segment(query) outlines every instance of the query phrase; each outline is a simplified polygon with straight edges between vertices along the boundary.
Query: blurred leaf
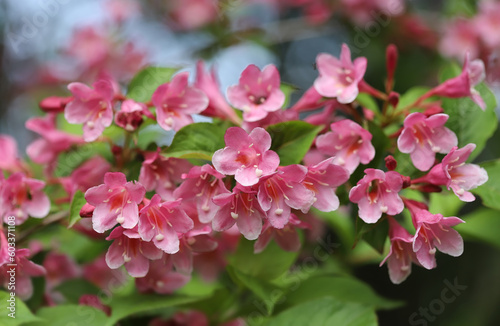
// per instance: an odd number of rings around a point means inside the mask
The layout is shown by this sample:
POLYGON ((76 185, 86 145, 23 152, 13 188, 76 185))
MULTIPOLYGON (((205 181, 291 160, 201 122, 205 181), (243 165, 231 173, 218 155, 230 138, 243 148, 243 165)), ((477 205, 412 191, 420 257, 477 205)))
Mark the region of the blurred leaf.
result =
POLYGON ((382 129, 377 125, 372 122, 368 122, 368 130, 372 135, 373 137, 371 142, 375 149, 376 150, 374 158, 367 166, 368 167, 378 168, 382 168, 384 164, 382 163, 384 159, 387 154, 387 151, 390 146, 390 141, 382 129))
POLYGON ((77 304, 81 296, 86 294, 97 295, 102 291, 91 283, 83 279, 70 279, 57 286, 55 289, 56 291, 61 293, 68 301, 68 302, 77 304))
POLYGON ((500 160, 494 160, 496 161, 491 161, 480 164, 487 171, 488 175, 488 180, 484 185, 470 191, 480 196, 485 206, 499 210, 500 210, 500 160))
POLYGON ((58 163, 54 173, 56 177, 61 177, 70 175, 73 171, 83 163, 89 159, 98 155, 109 160, 113 157, 112 156, 109 150, 108 144, 95 142, 95 143, 86 144, 81 146, 79 146, 75 149, 70 151, 61 153, 58 159, 58 163))
POLYGON ((8 308, 13 306, 10 303, 9 299, 11 299, 10 293, 2 291, 0 291, 0 300, 3 306, 2 311, 0 315, 0 325, 5 326, 15 326, 39 320, 40 319, 32 314, 23 301, 14 296, 15 301, 14 312, 8 308), (14 313, 15 318, 9 316, 9 314, 14 313))
POLYGON ((271 280, 278 277, 287 271, 295 261, 298 255, 298 252, 287 252, 283 250, 273 241, 269 243, 265 250, 258 254, 254 254, 253 249, 254 242, 242 238, 235 253, 228 257, 230 264, 240 270, 245 271, 246 275, 257 277, 264 280, 271 280))
POLYGON ((398 103, 397 110, 403 109, 404 108, 412 104, 430 89, 428 87, 418 86, 411 88, 403 94, 401 95, 398 103))
POLYGON ((271 149, 277 152, 280 158, 280 165, 288 165, 300 163, 307 152, 310 148, 316 136, 323 128, 323 126, 317 126, 301 121, 289 121, 272 125, 266 128, 270 134, 272 139, 271 149))
MULTIPOLYGON (((473 143, 477 145, 476 149, 471 155, 469 159, 472 160, 481 153, 486 144, 487 140, 494 134, 498 124, 498 120, 495 112, 496 102, 494 95, 483 82, 475 87, 482 97, 486 104, 486 110, 483 112, 480 107, 469 98, 443 98, 442 105, 445 113, 449 116, 446 126, 456 133, 458 140, 458 146, 463 147, 469 143, 473 143)), ((441 72, 440 79, 442 81, 452 78, 460 74, 461 69, 455 64, 446 66, 441 72)))
POLYGON ((324 326, 340 325, 345 326, 377 326, 377 317, 373 308, 371 307, 353 303, 346 303, 340 302, 330 297, 323 298, 306 302, 292 307, 286 310, 265 324, 267 326, 301 326, 305 325, 324 326))
POLYGON ((181 128, 175 135, 171 145, 163 154, 168 157, 187 158, 193 158, 206 160, 210 161, 214 152, 219 149, 223 148, 225 146, 224 137, 226 131, 227 130, 211 123, 193 123, 181 128))
POLYGON ((366 108, 375 113, 378 114, 380 113, 379 107, 377 103, 373 97, 366 93, 360 93, 356 98, 356 100, 361 106, 366 108))
POLYGON ((365 223, 360 217, 357 221, 356 230, 357 228, 355 243, 354 245, 356 245, 358 241, 362 239, 381 254, 384 252, 384 247, 388 233, 389 226, 387 220, 388 219, 379 220, 376 224, 371 224, 365 223))
POLYGON ((172 77, 179 69, 174 68, 156 67, 147 67, 134 76, 128 87, 127 97, 139 102, 146 102, 151 100, 152 95, 157 88, 161 85, 165 83, 169 82, 172 77))
POLYGON ((498 216, 498 211, 486 208, 482 208, 464 216, 463 219, 466 223, 460 224, 454 227, 457 231, 465 237, 485 242, 500 248, 500 238, 497 233, 500 229, 500 216, 498 216))
POLYGON ((457 216, 461 208, 465 203, 460 200, 454 193, 450 191, 451 192, 432 193, 430 194, 429 207, 429 212, 438 212, 444 216, 457 216))
POLYGON ((73 227, 75 223, 76 223, 81 219, 80 212, 81 209, 87 202, 82 191, 78 190, 74 194, 70 207, 69 221, 68 228, 69 228, 73 227))
POLYGON ((292 93, 298 89, 298 87, 294 85, 286 83, 281 83, 280 88, 280 90, 284 93, 285 97, 285 101, 283 105, 284 108, 288 107, 288 106, 290 102, 292 93))
POLYGON ((70 304, 72 305, 61 305, 41 308, 37 313, 37 317, 40 317, 43 321, 28 324, 32 326, 101 326, 105 325, 107 321, 107 317, 103 311, 89 306, 70 304))

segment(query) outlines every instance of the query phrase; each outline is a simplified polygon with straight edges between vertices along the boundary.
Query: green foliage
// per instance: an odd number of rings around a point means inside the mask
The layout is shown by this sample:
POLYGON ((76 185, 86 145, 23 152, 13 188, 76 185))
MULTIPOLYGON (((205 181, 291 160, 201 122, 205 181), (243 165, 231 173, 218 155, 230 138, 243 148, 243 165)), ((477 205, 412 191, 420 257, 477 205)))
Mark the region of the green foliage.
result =
POLYGON ((86 294, 97 295, 99 294, 101 290, 91 283, 83 279, 72 279, 64 282, 55 288, 56 291, 60 293, 65 297, 68 302, 77 304, 81 296, 86 294))
POLYGON ((485 206, 499 210, 500 210, 500 160, 492 161, 486 162, 480 165, 487 171, 488 175, 488 181, 481 186, 470 191, 480 196, 485 206))
POLYGON ((284 93, 285 97, 285 102, 283 106, 285 108, 289 106, 291 98, 292 93, 298 89, 295 85, 290 84, 286 83, 281 83, 280 88, 280 90, 284 93))
POLYGON ((482 208, 464 216, 463 218, 466 223, 463 223, 455 226, 455 229, 466 238, 482 241, 490 244, 500 249, 500 238, 498 235, 498 230, 500 230, 500 218, 498 215, 498 211, 492 209, 482 208))
POLYGON ((88 306, 70 304, 68 305, 61 305, 41 308, 36 314, 41 320, 37 322, 28 324, 31 326, 66 326, 70 325, 75 326, 102 326, 106 324, 107 317, 104 312, 98 309, 88 306))
POLYGON ((364 221, 359 218, 356 222, 356 235, 355 244, 362 239, 366 242, 381 254, 383 253, 386 240, 388 233, 389 226, 387 220, 387 219, 380 220, 376 223, 372 224, 365 223, 364 221))
POLYGON ((412 104, 430 89, 428 87, 418 86, 411 88, 403 94, 400 97, 397 108, 398 111, 403 109, 411 105, 412 104))
POLYGON ((80 215, 80 211, 82 207, 86 204, 86 200, 83 193, 79 190, 77 190, 74 195, 70 207, 69 221, 68 228, 70 228, 81 219, 80 215))
POLYGON ((152 95, 157 88, 161 85, 165 83, 169 82, 172 77, 179 69, 174 68, 156 67, 147 67, 134 76, 128 87, 127 97, 139 102, 146 102, 150 100, 152 95))
POLYGON ((322 130, 323 126, 317 126, 301 121, 289 121, 271 125, 267 129, 272 139, 271 149, 277 152, 280 158, 280 164, 284 166, 287 165, 296 164, 300 163, 307 152, 310 148, 317 134, 322 130))
POLYGON ((2 291, 0 291, 0 300, 3 306, 2 311, 0 315, 0 325, 5 326, 15 326, 24 324, 40 320, 32 314, 23 301, 15 297, 15 318, 10 317, 7 315, 13 312, 9 309, 10 305, 9 299, 11 298, 10 293, 2 291))

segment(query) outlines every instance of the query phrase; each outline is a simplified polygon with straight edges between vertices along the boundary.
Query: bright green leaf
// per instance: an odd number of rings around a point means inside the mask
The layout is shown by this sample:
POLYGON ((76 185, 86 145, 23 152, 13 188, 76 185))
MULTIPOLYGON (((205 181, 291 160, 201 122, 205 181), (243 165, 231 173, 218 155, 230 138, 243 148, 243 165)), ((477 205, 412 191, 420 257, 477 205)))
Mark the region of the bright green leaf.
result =
POLYGON ((139 72, 132 80, 128 86, 127 97, 131 98, 136 101, 142 102, 146 102, 151 100, 152 95, 157 88, 161 85, 170 81, 171 77, 179 70, 175 68, 155 67, 147 67, 139 72))
POLYGON ((29 325, 32 326, 69 326, 67 325, 76 326, 101 326, 106 325, 107 317, 103 311, 89 306, 79 305, 57 305, 59 306, 47 307, 42 308, 37 312, 37 316, 43 320, 29 325))
POLYGON ((466 238, 468 238, 485 242, 500 248, 500 238, 497 233, 500 229, 500 216, 498 215, 498 211, 490 209, 483 208, 470 213, 462 218, 466 222, 453 227, 466 238))
POLYGON ((410 105, 412 104, 419 98, 429 90, 429 88, 427 87, 417 86, 412 88, 411 88, 403 94, 400 97, 397 108, 398 111, 405 108, 410 105))
POLYGON ((317 126, 301 121, 289 121, 272 125, 267 128, 267 130, 270 134, 272 139, 271 149, 277 152, 280 158, 280 164, 285 166, 288 165, 300 163, 303 158, 311 146, 317 134, 322 130, 323 126, 317 126))
POLYGON ((15 299, 15 308, 13 312, 10 308, 12 306, 9 301, 11 298, 10 293, 2 291, 0 291, 0 302, 2 302, 2 312, 0 315, 0 325, 5 326, 15 326, 30 322, 40 320, 35 316, 31 312, 26 306, 24 302, 16 297, 12 297, 15 299), (11 314, 14 313, 15 318, 9 316, 8 314, 11 314))
POLYGON ((81 219, 80 215, 80 211, 81 209, 87 202, 84 196, 84 193, 79 190, 77 190, 74 195, 71 204, 70 208, 69 221, 68 228, 70 228, 81 219))
POLYGON ((470 191, 480 196, 482 200, 484 205, 495 209, 500 210, 500 160, 496 160, 494 161, 486 162, 480 165, 487 171, 488 175, 488 181, 481 186, 470 191))
POLYGON ((291 98, 292 93, 298 89, 297 87, 291 84, 285 83, 281 83, 280 88, 280 90, 284 93, 285 97, 285 102, 283 105, 283 107, 287 107, 289 105, 291 98))

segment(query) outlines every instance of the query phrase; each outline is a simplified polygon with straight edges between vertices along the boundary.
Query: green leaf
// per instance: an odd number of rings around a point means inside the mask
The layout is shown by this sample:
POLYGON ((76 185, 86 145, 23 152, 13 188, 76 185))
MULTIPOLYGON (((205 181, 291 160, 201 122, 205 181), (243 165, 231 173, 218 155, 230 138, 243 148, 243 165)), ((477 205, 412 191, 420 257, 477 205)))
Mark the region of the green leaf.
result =
POLYGON ((77 190, 74 195, 71 204, 70 208, 69 221, 68 228, 70 228, 81 219, 80 212, 81 209, 87 202, 82 191, 78 190, 77 190))
POLYGON ((482 208, 471 213, 462 218, 466 222, 453 227, 466 238, 485 242, 500 248, 500 238, 498 235, 498 230, 500 230, 500 218, 498 215, 498 211, 486 208, 482 208))
POLYGON ((128 86, 127 97, 131 98, 136 101, 141 102, 146 102, 150 100, 155 90, 161 85, 170 81, 171 77, 179 70, 175 68, 155 67, 147 67, 136 74, 128 86))
POLYGON ((306 302, 293 307, 281 313, 276 317, 270 320, 265 326, 301 326, 305 325, 324 326, 340 325, 345 326, 377 326, 377 317, 373 308, 371 307, 353 303, 344 303, 329 297, 306 302))
POLYGON ((211 123, 193 123, 181 128, 175 135, 171 145, 163 154, 168 157, 187 158, 191 158, 207 160, 211 160, 213 153, 217 150, 224 147, 225 145, 224 139, 225 129, 211 123))
MULTIPOLYGON (((483 82, 474 88, 480 93, 486 104, 486 110, 483 112, 480 107, 469 98, 443 98, 442 105, 445 113, 449 116, 446 126, 456 133, 458 140, 458 146, 463 147, 469 143, 473 143, 477 145, 476 149, 471 155, 469 159, 472 160, 481 153, 488 139, 492 136, 496 129, 498 124, 498 120, 495 112, 496 102, 494 95, 483 82)), ((440 74, 440 80, 443 81, 457 76, 461 70, 457 65, 446 66, 440 74)))
POLYGON ((105 325, 107 321, 107 317, 103 311, 89 306, 79 305, 75 305, 62 305, 42 308, 37 312, 37 316, 43 320, 29 325, 33 326, 101 326, 105 325))
POLYGON ((81 296, 86 294, 97 295, 99 294, 101 290, 91 283, 83 279, 70 279, 57 286, 55 289, 56 291, 61 293, 68 301, 68 302, 77 304, 81 296))
POLYGON ((290 102, 292 93, 298 89, 299 88, 294 85, 286 83, 281 83, 280 88, 280 90, 284 93, 285 97, 285 101, 283 105, 283 107, 287 108, 290 102))
POLYGON ((357 236, 356 234, 355 244, 362 239, 381 254, 384 252, 384 246, 387 238, 389 226, 387 220, 388 219, 380 220, 376 224, 371 224, 365 223, 362 219, 358 218, 356 222, 357 236))
POLYGON ((481 186, 475 189, 470 191, 480 196, 485 206, 499 210, 500 210, 500 160, 496 160, 483 163, 480 165, 488 172, 488 181, 481 186))
POLYGON ((379 107, 377 103, 373 97, 366 93, 360 93, 356 98, 356 102, 357 102, 363 107, 375 113, 375 115, 378 119, 380 116, 380 111, 379 107))
POLYGON ((272 139, 271 149, 277 152, 280 158, 280 164, 285 166, 288 165, 300 163, 304 156, 310 148, 317 134, 322 130, 323 126, 317 126, 301 121, 289 121, 272 125, 267 128, 267 130, 270 134, 272 139))
POLYGON ((419 98, 429 90, 429 88, 427 87, 418 86, 411 88, 403 94, 400 97, 397 108, 397 112, 398 111, 412 104, 419 98))
POLYGON ((27 307, 24 302, 16 297, 12 297, 15 299, 15 307, 14 311, 8 308, 12 306, 10 303, 11 296, 9 292, 0 291, 0 302, 2 302, 2 311, 0 315, 0 325, 5 326, 15 326, 30 322, 38 321, 39 319, 31 313, 31 311, 27 307), (8 314, 14 313, 15 318, 9 316, 8 314))
POLYGON ((254 254, 253 249, 253 242, 242 238, 235 253, 228 257, 230 264, 240 270, 245 271, 246 275, 257 277, 264 280, 271 280, 278 277, 287 271, 295 261, 298 255, 298 252, 287 252, 283 250, 273 241, 269 243, 265 250, 258 254, 254 254))

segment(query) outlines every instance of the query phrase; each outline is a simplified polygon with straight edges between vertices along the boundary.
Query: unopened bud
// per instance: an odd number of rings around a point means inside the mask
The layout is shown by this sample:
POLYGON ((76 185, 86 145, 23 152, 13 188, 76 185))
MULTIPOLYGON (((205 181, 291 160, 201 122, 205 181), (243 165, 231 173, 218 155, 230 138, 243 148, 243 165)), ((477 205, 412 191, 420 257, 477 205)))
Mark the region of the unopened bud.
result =
POLYGON ((86 202, 82 208, 81 207, 80 213, 80 217, 84 218, 88 218, 93 216, 93 214, 95 207, 87 203, 86 202))
POLYGON ((391 91, 388 98, 388 102, 395 108, 396 108, 399 102, 400 94, 396 92, 392 91, 391 91))
POLYGON ((39 107, 40 107, 42 111, 49 113, 59 113, 63 112, 67 104, 73 100, 73 96, 67 97, 50 96, 44 99, 39 103, 39 107))
POLYGON ((386 58, 387 74, 387 78, 388 82, 392 85, 394 79, 394 75, 397 64, 398 58, 398 54, 397 47, 393 44, 391 44, 387 47, 386 52, 386 58))
POLYGON ((397 162, 393 156, 391 155, 390 155, 385 158, 385 164, 386 168, 390 171, 394 171, 395 170, 397 166, 397 162))
POLYGON ((407 176, 402 176, 403 182, 403 189, 408 187, 411 186, 411 178, 407 176))

